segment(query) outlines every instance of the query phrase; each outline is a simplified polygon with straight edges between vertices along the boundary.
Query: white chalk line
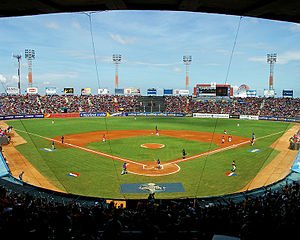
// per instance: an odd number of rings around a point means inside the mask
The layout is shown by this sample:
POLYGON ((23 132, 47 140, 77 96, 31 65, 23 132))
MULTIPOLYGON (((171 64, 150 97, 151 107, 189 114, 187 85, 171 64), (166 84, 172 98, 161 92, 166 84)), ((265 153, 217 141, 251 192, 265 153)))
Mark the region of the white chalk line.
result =
MULTIPOLYGON (((186 159, 181 159, 177 160, 164 164, 165 165, 166 165, 183 162, 186 161, 201 157, 208 155, 211 155, 220 152, 225 151, 231 149, 233 149, 245 144, 249 143, 249 141, 245 141, 240 143, 231 145, 227 147, 221 148, 207 152, 206 152, 196 155, 189 157, 184 158, 186 159)), ((262 139, 279 134, 285 132, 283 131, 279 131, 281 132, 274 133, 264 136, 255 139, 257 140, 262 139)))
POLYGON ((69 143, 66 142, 62 143, 61 142, 61 141, 54 139, 53 139, 46 137, 33 133, 32 133, 25 131, 17 129, 14 130, 20 131, 34 136, 35 136, 48 140, 58 142, 56 143, 60 143, 63 145, 66 145, 71 147, 76 148, 89 152, 106 157, 113 159, 122 161, 123 162, 128 162, 134 164, 136 164, 142 166, 145 164, 140 163, 124 158, 122 158, 108 154, 101 152, 86 148, 76 145, 69 143))

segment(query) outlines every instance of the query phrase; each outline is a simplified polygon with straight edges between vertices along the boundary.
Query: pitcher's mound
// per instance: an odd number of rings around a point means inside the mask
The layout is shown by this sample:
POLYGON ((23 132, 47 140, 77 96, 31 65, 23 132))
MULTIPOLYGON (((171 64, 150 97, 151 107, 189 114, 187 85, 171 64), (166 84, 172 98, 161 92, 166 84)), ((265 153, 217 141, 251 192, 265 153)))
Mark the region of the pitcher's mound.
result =
POLYGON ((165 146, 164 144, 154 143, 146 143, 139 146, 142 146, 140 147, 151 149, 160 149, 165 147, 165 146))

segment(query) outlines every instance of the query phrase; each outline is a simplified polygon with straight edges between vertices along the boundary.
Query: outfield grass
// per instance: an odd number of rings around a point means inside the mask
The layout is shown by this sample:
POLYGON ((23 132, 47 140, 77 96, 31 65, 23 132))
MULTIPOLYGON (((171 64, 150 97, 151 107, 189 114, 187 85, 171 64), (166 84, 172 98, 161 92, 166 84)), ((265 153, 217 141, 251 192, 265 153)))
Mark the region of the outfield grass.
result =
MULTIPOLYGON (((124 183, 171 182, 181 182, 185 189, 185 193, 158 193, 157 198, 197 197, 214 196, 235 192, 243 188, 257 173, 261 169, 271 161, 277 153, 269 146, 291 126, 289 123, 275 122, 222 119, 172 118, 156 117, 138 117, 135 121, 132 117, 122 118, 114 118, 93 118, 55 119, 54 125, 51 124, 51 119, 19 120, 9 122, 23 138, 27 139, 27 144, 20 145, 16 148, 44 175, 58 187, 73 194, 113 198, 145 198, 148 194, 130 194, 124 195, 120 194, 120 184, 124 183), (163 130, 189 130, 203 132, 223 133, 225 128, 229 134, 250 138, 253 131, 258 139, 254 147, 260 149, 259 153, 248 152, 252 147, 248 145, 185 162, 179 164, 181 171, 173 175, 158 177, 149 177, 130 174, 120 176, 122 163, 78 149, 68 148, 61 148, 58 144, 55 152, 47 152, 41 149, 46 147, 51 148, 50 142, 39 137, 27 134, 18 130, 18 129, 50 138, 63 135, 104 130, 123 130, 146 129, 154 130, 156 125, 163 130), (224 173, 230 170, 232 160, 236 160, 238 177, 227 177, 224 173), (70 172, 79 172, 81 176, 76 178, 66 175, 70 172), (259 138, 273 134, 274 135, 261 139, 259 138)), ((165 144, 166 148, 157 150, 141 149, 139 145, 151 140, 149 136, 142 136, 123 139, 112 140, 109 144, 104 146, 100 143, 92 143, 87 147, 115 155, 136 160, 144 160, 160 158, 167 161, 181 156, 181 151, 184 146, 189 154, 193 155, 205 150, 215 148, 215 145, 162 136, 159 137, 160 143, 165 144)))

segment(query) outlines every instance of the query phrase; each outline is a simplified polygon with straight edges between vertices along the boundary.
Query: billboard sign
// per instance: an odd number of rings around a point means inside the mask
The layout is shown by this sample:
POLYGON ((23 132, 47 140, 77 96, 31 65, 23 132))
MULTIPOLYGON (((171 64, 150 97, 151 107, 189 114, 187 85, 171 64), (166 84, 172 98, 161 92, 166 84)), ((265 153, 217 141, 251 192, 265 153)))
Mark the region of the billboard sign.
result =
POLYGON ((293 98, 293 90, 283 90, 282 95, 284 98, 293 98))
POLYGON ((127 95, 131 95, 131 88, 128 88, 124 89, 124 94, 127 95))
POLYGON ((105 95, 109 94, 109 90, 107 89, 98 89, 98 94, 101 95, 105 95))
POLYGON ((115 95, 124 95, 124 89, 115 89, 115 95))
POLYGON ((67 95, 71 95, 74 94, 74 88, 64 88, 63 91, 63 93, 67 95))
POLYGON ((55 95, 57 93, 56 88, 57 87, 45 87, 45 94, 48 95, 55 95))
POLYGON ((255 90, 246 90, 246 93, 247 97, 256 97, 257 95, 257 91, 255 90))
POLYGON ((91 88, 82 88, 81 91, 81 95, 90 95, 91 93, 91 88))
POLYGON ((15 95, 19 94, 19 89, 16 87, 7 87, 6 92, 8 95, 15 95))
POLYGON ((189 95, 189 90, 182 89, 180 90, 179 91, 179 95, 181 96, 185 96, 189 95))
POLYGON ((147 95, 150 96, 156 96, 157 94, 157 90, 154 88, 149 88, 151 89, 147 89, 147 95))
POLYGON ((27 94, 37 94, 38 92, 38 88, 34 87, 30 87, 28 88, 27 89, 27 94))
POLYGON ((173 89, 163 89, 163 95, 173 95, 173 89))
POLYGON ((274 97, 275 95, 275 91, 273 90, 264 90, 264 97, 268 98, 269 97, 274 97))

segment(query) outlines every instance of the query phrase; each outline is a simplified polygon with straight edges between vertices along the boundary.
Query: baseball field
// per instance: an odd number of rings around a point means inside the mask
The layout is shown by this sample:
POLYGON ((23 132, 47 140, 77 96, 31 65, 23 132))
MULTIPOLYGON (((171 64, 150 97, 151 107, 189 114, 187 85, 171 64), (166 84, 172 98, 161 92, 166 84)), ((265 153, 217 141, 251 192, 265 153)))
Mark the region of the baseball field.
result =
MULTIPOLYGON (((293 127, 292 123, 229 119, 218 119, 147 117, 109 117, 107 118, 82 118, 60 119, 18 120, 10 121, 5 123, 13 126, 15 135, 12 139, 12 145, 18 151, 13 159, 8 159, 9 163, 16 166, 18 156, 22 156, 28 163, 33 168, 40 174, 37 181, 41 182, 45 178, 55 189, 73 194, 97 197, 121 199, 147 198, 147 193, 125 193, 120 191, 122 185, 152 183, 180 183, 184 190, 169 192, 161 192, 156 195, 157 198, 176 198, 217 196, 245 190, 257 175, 276 158, 280 151, 278 141, 287 131, 293 127), (123 162, 127 162, 128 174, 121 175, 123 162), (235 173, 231 174, 232 161, 235 161, 237 167, 235 173), (256 140, 252 147, 250 140, 254 132, 256 140), (161 169, 157 168, 157 159, 161 160, 161 169), (186 154, 185 158, 181 155, 184 148, 186 154), (64 136, 64 143, 61 142, 61 136, 64 136), (231 141, 227 141, 229 136, 233 137, 231 141), (51 148, 54 140, 55 149, 51 148)), ((31 171, 27 169, 24 175, 24 181, 34 184, 29 177, 31 171)), ((18 172, 24 169, 16 168, 18 172)))

